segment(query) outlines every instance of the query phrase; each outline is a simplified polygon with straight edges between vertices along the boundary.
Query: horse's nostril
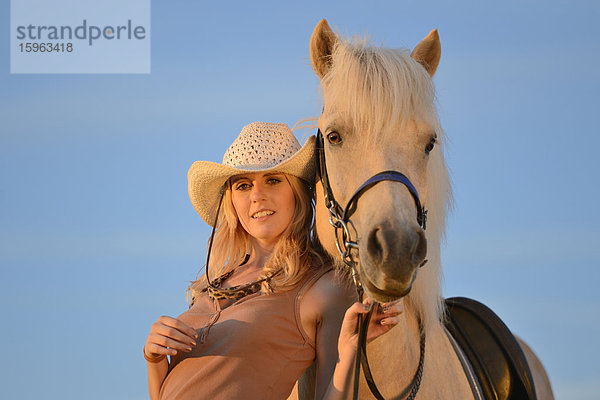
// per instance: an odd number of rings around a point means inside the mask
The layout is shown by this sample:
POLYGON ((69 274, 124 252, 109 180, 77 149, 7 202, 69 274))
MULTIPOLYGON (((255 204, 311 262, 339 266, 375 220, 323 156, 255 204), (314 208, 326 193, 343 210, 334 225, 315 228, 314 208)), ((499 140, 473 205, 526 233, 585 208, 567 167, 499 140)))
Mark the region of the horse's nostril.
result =
POLYGON ((418 242, 415 250, 413 254, 413 263, 416 265, 421 263, 425 258, 427 254, 427 241, 424 233, 421 229, 417 232, 419 237, 418 242))
POLYGON ((427 241, 424 232, 420 229, 405 235, 398 235, 398 230, 386 229, 386 227, 378 226, 370 231, 366 244, 367 256, 373 264, 377 265, 381 268, 386 268, 383 264, 390 264, 389 267, 393 270, 398 270, 403 265, 408 268, 421 264, 425 258, 427 253, 427 241))
POLYGON ((377 263, 381 262, 383 255, 383 249, 379 238, 378 237, 378 232, 381 232, 379 228, 375 228, 370 232, 367 243, 367 250, 369 255, 373 261, 377 263))

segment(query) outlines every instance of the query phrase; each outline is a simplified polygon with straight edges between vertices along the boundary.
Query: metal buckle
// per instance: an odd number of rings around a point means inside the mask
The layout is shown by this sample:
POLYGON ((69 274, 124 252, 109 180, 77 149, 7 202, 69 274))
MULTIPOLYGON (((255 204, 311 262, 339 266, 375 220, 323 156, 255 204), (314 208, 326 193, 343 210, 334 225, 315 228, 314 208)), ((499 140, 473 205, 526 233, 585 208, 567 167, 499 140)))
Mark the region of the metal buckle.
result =
POLYGON ((335 206, 332 206, 328 208, 329 212, 329 222, 333 227, 337 229, 342 228, 341 221, 341 220, 336 210, 335 211, 335 206))

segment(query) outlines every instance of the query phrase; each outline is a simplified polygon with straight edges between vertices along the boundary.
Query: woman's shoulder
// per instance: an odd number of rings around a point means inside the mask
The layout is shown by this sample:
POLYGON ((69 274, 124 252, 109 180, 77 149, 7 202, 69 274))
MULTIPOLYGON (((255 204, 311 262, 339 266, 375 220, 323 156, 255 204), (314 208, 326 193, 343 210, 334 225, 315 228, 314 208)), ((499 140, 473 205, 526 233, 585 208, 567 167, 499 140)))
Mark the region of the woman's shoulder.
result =
POLYGON ((333 309, 337 310, 341 309, 346 310, 356 299, 356 292, 351 282, 350 282, 338 272, 332 268, 325 267, 317 272, 316 280, 307 290, 303 297, 302 302, 311 309, 317 311, 324 313, 329 309, 333 309))
POLYGON ((329 327, 341 325, 341 320, 345 312, 348 308, 356 299, 356 292, 352 286, 345 277, 341 276, 334 269, 328 268, 316 272, 316 276, 313 275, 313 282, 301 297, 299 311, 303 329, 314 342, 316 338, 316 333, 320 327, 328 326, 329 327))

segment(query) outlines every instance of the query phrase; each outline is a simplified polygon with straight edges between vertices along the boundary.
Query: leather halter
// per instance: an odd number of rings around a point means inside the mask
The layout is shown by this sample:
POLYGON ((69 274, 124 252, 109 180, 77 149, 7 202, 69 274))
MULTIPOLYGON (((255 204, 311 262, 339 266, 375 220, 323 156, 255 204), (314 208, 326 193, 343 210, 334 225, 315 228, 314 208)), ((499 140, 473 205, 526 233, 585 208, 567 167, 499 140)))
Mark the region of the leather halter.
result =
MULTIPOLYGON (((348 225, 353 226, 350 218, 356 210, 359 198, 368 190, 378 183, 384 181, 392 181, 404 184, 413 198, 416 207, 418 224, 425 230, 427 217, 427 212, 422 206, 416 188, 405 175, 397 171, 390 170, 377 173, 363 183, 350 198, 344 208, 336 201, 332 191, 327 171, 325 155, 324 140, 322 133, 319 128, 317 132, 316 149, 317 175, 323 186, 325 204, 329 212, 329 222, 335 229, 336 246, 344 263, 350 268, 359 299, 362 303, 363 297, 363 290, 358 273, 357 264, 352 257, 351 253, 352 249, 359 250, 358 242, 351 239, 350 231, 348 225), (341 238, 337 231, 341 230, 341 238)), ((371 373, 366 352, 366 341, 368 326, 373 310, 374 303, 364 319, 359 314, 359 335, 354 378, 354 400, 358 399, 358 388, 360 369, 362 365, 366 381, 373 395, 379 400, 384 400, 376 386, 371 373)), ((400 398, 408 395, 407 399, 414 399, 419 389, 423 370, 425 350, 425 334, 422 327, 421 321, 419 321, 419 329, 421 333, 419 366, 410 384, 401 394, 400 398)), ((428 260, 424 260, 418 267, 422 267, 428 260)))

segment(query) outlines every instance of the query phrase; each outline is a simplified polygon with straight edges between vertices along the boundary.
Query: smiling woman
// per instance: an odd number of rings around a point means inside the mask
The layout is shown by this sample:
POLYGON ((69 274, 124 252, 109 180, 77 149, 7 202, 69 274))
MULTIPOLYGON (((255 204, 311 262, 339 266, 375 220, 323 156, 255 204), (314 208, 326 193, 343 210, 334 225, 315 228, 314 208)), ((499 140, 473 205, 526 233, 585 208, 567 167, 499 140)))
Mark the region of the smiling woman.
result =
MULTIPOLYGON (((193 205, 202 218, 213 228, 208 251, 205 275, 189 286, 190 308, 177 318, 162 316, 153 324, 144 348, 144 356, 148 362, 148 380, 151 399, 239 399, 286 399, 300 376, 314 362, 316 366, 315 398, 342 399, 351 382, 350 372, 356 352, 358 315, 368 312, 370 304, 353 303, 354 291, 340 283, 320 252, 320 247, 312 242, 314 163, 315 140, 312 136, 302 148, 287 125, 257 122, 246 126, 225 154, 222 164, 205 161, 194 162, 188 174, 189 194, 193 205)), ((372 339, 383 334, 397 324, 401 306, 394 302, 376 308, 368 334, 372 339)))
POLYGON ((244 229, 251 237, 252 245, 272 250, 276 242, 292 220, 295 204, 294 193, 286 175, 281 173, 250 173, 231 178, 232 202, 241 224, 244 229))

